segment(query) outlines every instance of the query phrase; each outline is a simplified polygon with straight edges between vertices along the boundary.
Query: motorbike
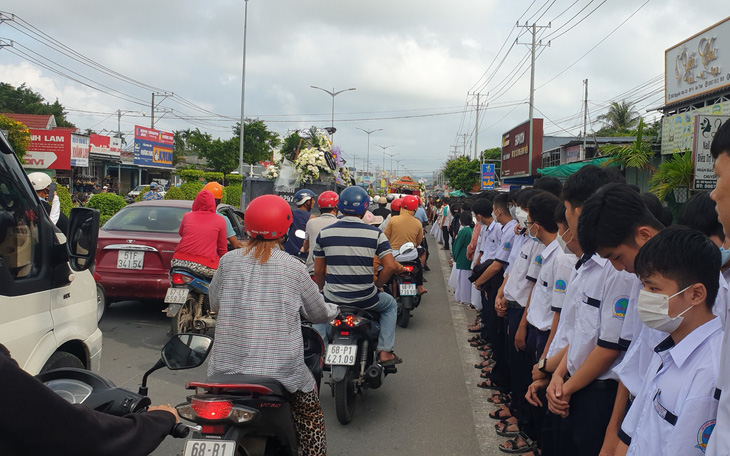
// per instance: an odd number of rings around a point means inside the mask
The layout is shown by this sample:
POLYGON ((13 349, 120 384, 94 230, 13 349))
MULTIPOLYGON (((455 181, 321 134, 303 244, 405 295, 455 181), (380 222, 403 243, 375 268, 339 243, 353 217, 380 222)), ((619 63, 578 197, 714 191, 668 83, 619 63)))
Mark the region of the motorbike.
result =
MULTIPOLYGON (((189 396, 186 403, 176 407, 180 418, 196 423, 199 427, 194 431, 192 439, 186 442, 183 456, 210 455, 251 456, 295 456, 299 454, 299 446, 291 409, 292 395, 275 379, 262 376, 239 374, 226 374, 210 376, 206 381, 188 383, 187 388, 196 392, 189 396)), ((302 323, 305 363, 313 374, 319 391, 322 377, 324 349, 322 338, 308 323, 302 323)))
MULTIPOLYGON (((95 373, 83 369, 73 368, 62 368, 49 371, 36 375, 38 379, 64 399, 73 404, 81 404, 91 409, 115 416, 122 416, 132 413, 144 413, 151 404, 148 394, 147 380, 150 374, 164 367, 173 370, 189 369, 202 365, 212 347, 212 337, 196 334, 179 334, 169 340, 161 351, 161 356, 157 363, 144 374, 142 382, 137 393, 118 387, 111 381, 95 373)), ((191 429, 198 429, 179 422, 171 431, 170 435, 176 438, 186 438, 191 429)))
POLYGON ((398 308, 397 325, 403 328, 408 327, 411 314, 411 311, 419 306, 422 297, 417 293, 416 276, 418 273, 419 263, 410 259, 413 253, 417 253, 415 246, 411 241, 402 245, 398 252, 394 255, 394 259, 403 265, 406 271, 405 273, 397 275, 393 275, 386 287, 387 291, 397 300, 398 308), (405 257, 410 260, 400 260, 405 257))
POLYGON ((211 311, 208 292, 211 279, 197 274, 188 268, 173 266, 169 273, 170 286, 167 291, 164 301, 168 306, 165 310, 167 316, 171 318, 171 336, 180 333, 203 333, 216 327, 216 314, 211 311))

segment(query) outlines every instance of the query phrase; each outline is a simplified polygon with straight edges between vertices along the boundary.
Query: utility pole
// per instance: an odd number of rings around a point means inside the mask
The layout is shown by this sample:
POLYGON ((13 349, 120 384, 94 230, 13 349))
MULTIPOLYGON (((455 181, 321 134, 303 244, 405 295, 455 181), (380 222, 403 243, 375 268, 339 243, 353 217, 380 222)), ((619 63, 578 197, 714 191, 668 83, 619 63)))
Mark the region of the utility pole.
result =
POLYGON ((156 109, 157 107, 163 100, 175 94, 172 92, 152 92, 151 109, 151 127, 149 128, 155 129, 155 112, 162 112, 164 117, 164 113, 171 113, 173 109, 169 108, 156 109), (162 100, 158 101, 156 105, 155 100, 155 96, 161 96, 162 100))
POLYGON ((460 135, 459 136, 463 137, 463 156, 467 156, 466 139, 469 135, 466 133, 460 135))
MULTIPOLYGON (((247 28, 247 24, 248 0, 244 0, 244 27, 243 32, 242 75, 242 81, 240 123, 239 163, 238 169, 239 175, 243 177, 244 151, 245 111, 245 91, 246 69, 247 28)), ((250 175, 253 175, 253 162, 250 165, 250 175)), ((243 208, 244 199, 242 194, 241 203, 241 207, 243 208)))
MULTIPOLYGON (((532 34, 531 43, 531 77, 530 88, 529 111, 529 126, 528 171, 528 176, 532 174, 533 150, 533 139, 533 122, 535 79, 535 70, 536 46, 551 46, 549 41, 547 45, 543 45, 542 41, 536 42, 537 29, 548 28, 552 27, 550 23, 546 26, 539 26, 534 23, 531 26, 526 23, 521 26, 518 21, 517 27, 525 28, 532 34)), ((525 43, 519 43, 516 39, 516 44, 527 44, 525 43)))
POLYGON ((583 145, 580 156, 580 159, 584 161, 586 153, 587 137, 587 120, 588 102, 587 97, 588 99, 588 79, 585 79, 584 82, 585 87, 584 110, 584 117, 583 140, 583 145))
MULTIPOLYGON (((480 98, 482 94, 480 93, 473 94, 469 93, 468 95, 476 95, 477 100, 476 111, 476 118, 474 138, 474 159, 476 160, 478 157, 478 140, 479 124, 480 102, 480 98)), ((489 96, 488 92, 486 96, 489 96)))

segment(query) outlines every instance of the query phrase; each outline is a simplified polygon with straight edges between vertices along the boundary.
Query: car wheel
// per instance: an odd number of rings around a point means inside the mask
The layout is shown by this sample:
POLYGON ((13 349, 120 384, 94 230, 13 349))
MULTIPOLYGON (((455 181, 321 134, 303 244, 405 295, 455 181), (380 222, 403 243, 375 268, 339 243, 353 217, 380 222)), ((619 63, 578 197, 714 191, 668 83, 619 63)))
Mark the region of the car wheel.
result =
POLYGON ((109 306, 103 287, 99 284, 96 285, 97 299, 97 323, 100 322, 109 306))
POLYGON ((72 367, 73 368, 85 369, 86 367, 80 359, 71 353, 58 351, 54 353, 45 364, 40 373, 44 373, 56 369, 72 367))

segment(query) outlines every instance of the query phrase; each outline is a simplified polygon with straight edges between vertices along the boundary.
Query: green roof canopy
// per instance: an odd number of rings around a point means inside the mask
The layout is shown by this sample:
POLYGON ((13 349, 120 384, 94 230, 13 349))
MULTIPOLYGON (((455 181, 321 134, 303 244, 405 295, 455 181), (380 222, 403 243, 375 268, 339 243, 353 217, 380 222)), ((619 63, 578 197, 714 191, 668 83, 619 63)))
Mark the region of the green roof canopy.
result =
MULTIPOLYGON (((603 157, 601 158, 596 158, 589 161, 577 162, 544 168, 538 168, 537 172, 542 175, 545 176, 555 177, 559 179, 565 179, 586 165, 604 166, 604 163, 608 161, 611 157, 603 157)), ((616 164, 611 164, 610 166, 619 166, 616 164)))

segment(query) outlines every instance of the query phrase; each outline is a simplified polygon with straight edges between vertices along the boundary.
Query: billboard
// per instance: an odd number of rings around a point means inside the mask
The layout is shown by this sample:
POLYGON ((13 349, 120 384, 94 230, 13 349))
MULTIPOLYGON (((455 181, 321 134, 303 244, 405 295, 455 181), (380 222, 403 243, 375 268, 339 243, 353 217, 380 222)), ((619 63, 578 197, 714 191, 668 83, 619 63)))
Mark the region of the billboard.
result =
POLYGON ((720 22, 665 51, 665 105, 672 104, 699 96, 706 93, 730 86, 730 22, 730 17, 720 22))
POLYGON ((140 126, 135 126, 134 143, 134 165, 161 167, 172 168, 174 140, 173 133, 156 130, 140 126))
POLYGON ((495 186, 495 164, 482 164, 481 167, 482 174, 481 183, 481 190, 494 190, 495 186))
POLYGON ((692 149, 694 142, 694 132, 695 118, 699 115, 730 115, 730 103, 726 102, 716 103, 716 104, 673 115, 665 115, 662 121, 662 127, 661 154, 663 155, 683 152, 692 149))
POLYGON ((529 121, 518 126, 503 135, 502 142, 502 158, 501 177, 506 178, 537 175, 537 170, 542 164, 543 120, 538 118, 533 118, 533 140, 532 169, 530 169, 528 152, 529 150, 529 121))
POLYGON ((71 134, 71 167, 89 167, 89 137, 75 134, 71 134))
POLYGON ((71 166, 71 130, 50 130, 30 129, 31 137, 30 144, 23 159, 25 168, 65 170, 70 170, 71 166))
POLYGON ((89 137, 90 141, 90 152, 91 154, 104 156, 119 159, 121 152, 121 138, 113 137, 95 134, 91 134, 89 137))
POLYGON ((692 186, 692 190, 712 190, 716 187, 717 177, 714 171, 714 160, 710 152, 710 146, 716 132, 730 117, 730 116, 718 116, 698 115, 695 119, 694 137, 695 139, 692 151, 693 155, 694 171, 692 186))

